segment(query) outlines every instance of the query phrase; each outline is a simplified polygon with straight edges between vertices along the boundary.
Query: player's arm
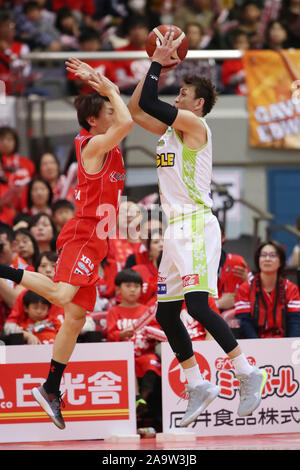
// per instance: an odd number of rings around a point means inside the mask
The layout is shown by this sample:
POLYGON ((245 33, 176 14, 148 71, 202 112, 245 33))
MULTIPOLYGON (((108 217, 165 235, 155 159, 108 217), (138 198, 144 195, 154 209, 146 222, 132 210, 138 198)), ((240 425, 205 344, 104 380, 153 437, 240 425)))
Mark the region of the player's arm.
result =
POLYGON ((146 112, 140 107, 139 103, 146 76, 138 84, 135 89, 130 99, 128 104, 128 108, 135 122, 142 127, 147 130, 153 133, 160 135, 164 134, 168 126, 159 120, 153 117, 146 112))
POLYGON ((116 87, 110 80, 98 73, 97 76, 87 82, 98 92, 102 95, 108 98, 113 109, 114 115, 114 124, 107 130, 105 134, 96 135, 90 140, 85 149, 84 159, 94 158, 97 155, 103 158, 105 154, 121 142, 133 128, 133 120, 127 107, 120 96, 116 87))

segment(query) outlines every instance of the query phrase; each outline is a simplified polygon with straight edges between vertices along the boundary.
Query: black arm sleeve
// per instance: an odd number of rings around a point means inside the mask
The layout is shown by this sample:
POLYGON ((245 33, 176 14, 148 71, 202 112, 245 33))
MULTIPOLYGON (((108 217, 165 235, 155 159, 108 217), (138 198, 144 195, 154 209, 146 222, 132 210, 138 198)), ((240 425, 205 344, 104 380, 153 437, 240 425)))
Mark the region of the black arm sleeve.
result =
POLYGON ((158 99, 158 83, 159 77, 162 67, 159 63, 154 61, 151 65, 145 79, 140 98, 139 105, 143 111, 167 125, 170 127, 177 117, 178 111, 175 107, 169 104, 158 99))

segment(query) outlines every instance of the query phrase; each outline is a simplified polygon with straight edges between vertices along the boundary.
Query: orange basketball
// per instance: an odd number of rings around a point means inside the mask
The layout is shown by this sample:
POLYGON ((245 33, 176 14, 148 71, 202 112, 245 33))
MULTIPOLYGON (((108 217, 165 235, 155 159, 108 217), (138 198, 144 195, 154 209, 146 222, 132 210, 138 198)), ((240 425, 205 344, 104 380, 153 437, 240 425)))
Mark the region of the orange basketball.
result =
POLYGON ((150 32, 146 41, 146 51, 149 57, 151 58, 155 51, 157 44, 157 40, 161 45, 164 35, 168 32, 173 32, 174 34, 173 44, 178 43, 178 48, 174 53, 172 57, 178 59, 182 60, 185 58, 188 51, 188 40, 186 37, 184 32, 178 27, 174 25, 159 25, 150 32))

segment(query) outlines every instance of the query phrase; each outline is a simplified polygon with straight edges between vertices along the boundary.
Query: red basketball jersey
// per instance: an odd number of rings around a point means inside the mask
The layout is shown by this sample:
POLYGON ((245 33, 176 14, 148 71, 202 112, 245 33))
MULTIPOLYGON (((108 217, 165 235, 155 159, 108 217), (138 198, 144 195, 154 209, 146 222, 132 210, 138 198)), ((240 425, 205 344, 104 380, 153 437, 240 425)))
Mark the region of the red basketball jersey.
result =
POLYGON ((122 192, 124 187, 125 175, 125 171, 123 159, 120 147, 118 145, 108 152, 105 158, 104 163, 100 171, 94 174, 87 173, 84 168, 82 157, 82 151, 84 147, 88 142, 94 136, 83 128, 80 133, 75 138, 75 146, 78 165, 78 183, 75 189, 75 197, 76 211, 75 216, 82 218, 95 218, 99 220, 108 215, 108 209, 112 215, 116 216, 121 198, 122 192))

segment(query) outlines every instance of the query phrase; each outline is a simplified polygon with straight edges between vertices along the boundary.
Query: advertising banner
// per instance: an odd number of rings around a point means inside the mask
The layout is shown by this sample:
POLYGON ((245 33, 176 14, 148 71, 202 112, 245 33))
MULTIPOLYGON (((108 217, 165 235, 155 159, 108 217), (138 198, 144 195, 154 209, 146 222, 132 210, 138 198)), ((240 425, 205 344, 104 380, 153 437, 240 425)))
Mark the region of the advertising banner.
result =
POLYGON ((299 149, 300 145, 300 50, 291 50, 274 51, 268 50, 252 51, 245 51, 243 59, 248 89, 248 101, 250 145, 256 147, 284 148, 299 149))
POLYGON ((162 343, 162 382, 163 416, 163 432, 182 431, 195 432, 197 436, 238 435, 300 432, 300 404, 299 395, 300 373, 300 338, 275 338, 274 339, 238 340, 250 363, 266 369, 268 375, 268 379, 263 391, 262 401, 259 407, 250 416, 240 418, 237 414, 239 403, 239 382, 236 377, 230 360, 215 341, 197 341, 193 342, 194 351, 203 377, 221 387, 221 391, 219 395, 198 418, 197 420, 186 428, 180 428, 179 424, 187 407, 187 402, 184 398, 185 392, 185 376, 168 343, 162 343))
POLYGON ((60 390, 63 394, 63 400, 66 406, 61 410, 67 427, 61 431, 51 422, 46 414, 31 396, 31 388, 40 386, 46 380, 53 347, 49 345, 27 345, 2 347, 2 352, 0 366, 0 442, 12 442, 84 439, 99 439, 108 437, 115 433, 132 434, 136 433, 134 359, 133 344, 129 342, 119 343, 116 348, 115 343, 103 343, 77 344, 75 350, 63 376, 60 390))

